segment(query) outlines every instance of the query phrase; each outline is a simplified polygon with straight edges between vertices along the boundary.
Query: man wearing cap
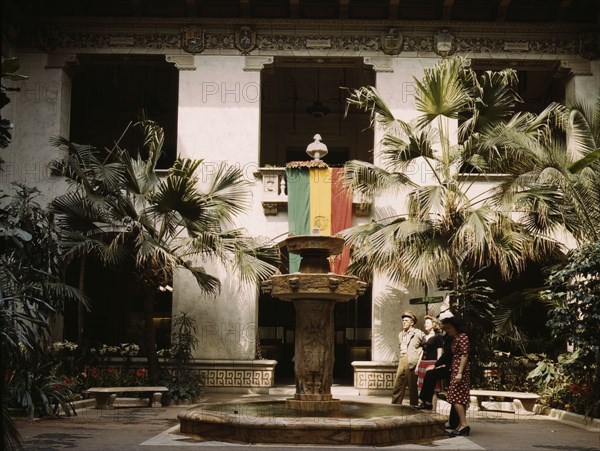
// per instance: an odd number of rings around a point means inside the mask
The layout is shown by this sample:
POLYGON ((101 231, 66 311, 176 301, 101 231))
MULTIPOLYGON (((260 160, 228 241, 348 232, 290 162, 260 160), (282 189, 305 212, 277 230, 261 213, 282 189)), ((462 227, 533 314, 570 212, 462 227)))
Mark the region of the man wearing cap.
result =
POLYGON ((408 386, 410 402, 411 405, 416 405, 418 401, 417 384, 417 377, 414 371, 419 359, 419 353, 424 335, 422 331, 413 327, 417 322, 416 316, 413 312, 407 311, 402 314, 403 329, 399 334, 399 360, 398 367, 393 386, 392 400, 392 404, 402 404, 406 387, 408 386))

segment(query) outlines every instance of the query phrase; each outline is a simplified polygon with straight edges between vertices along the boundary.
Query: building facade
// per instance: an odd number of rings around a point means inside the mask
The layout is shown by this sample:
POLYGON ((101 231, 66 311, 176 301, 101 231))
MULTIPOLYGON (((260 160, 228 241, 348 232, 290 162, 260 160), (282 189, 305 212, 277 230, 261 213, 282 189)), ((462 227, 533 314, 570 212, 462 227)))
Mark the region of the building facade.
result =
MULTIPOLYGON (((50 136, 68 136, 72 141, 107 145, 142 106, 166 131, 164 168, 176 155, 203 159, 206 177, 219 161, 238 165, 253 184, 253 208, 238 221, 252 234, 279 240, 288 233, 285 162, 307 159, 304 150, 318 132, 331 151, 324 161, 337 166, 351 159, 377 161, 380 132, 368 130, 369 116, 354 110, 345 115, 346 88, 374 85, 399 119, 415 118, 414 81, 427 68, 449 55, 464 55, 476 71, 512 67, 518 71, 524 108, 539 113, 548 103, 574 97, 595 99, 600 92, 600 48, 598 2, 581 0, 541 2, 518 0, 325 1, 281 0, 148 0, 69 2, 4 1, 2 57, 20 57, 21 73, 28 76, 2 113, 14 123, 13 142, 2 154, 5 169, 0 175, 1 189, 9 192, 12 181, 40 187, 46 202, 67 189, 66 184, 49 175, 45 165, 61 153, 49 145, 50 136)), ((291 306, 261 296, 257 287, 242 285, 235 275, 213 264, 224 286, 217 298, 203 298, 190 276, 182 272, 174 275, 172 304, 157 316, 167 317, 185 311, 198 319, 200 345, 196 352, 197 364, 207 372, 207 386, 215 390, 262 391, 292 376, 293 316, 291 306)), ((364 392, 391 388, 401 312, 410 307, 422 318, 424 307, 410 305, 408 300, 424 294, 406 289, 391 296, 386 275, 376 275, 368 292, 357 301, 340 307, 336 314, 336 378, 351 381, 364 392)), ((352 224, 365 223, 390 206, 398 209, 398 198, 377 198, 371 206, 356 202, 352 224)), ((426 176, 418 167, 412 175, 417 182, 426 176)), ((490 188, 481 181, 479 190, 490 188)), ((436 314, 440 306, 429 307, 436 314)))

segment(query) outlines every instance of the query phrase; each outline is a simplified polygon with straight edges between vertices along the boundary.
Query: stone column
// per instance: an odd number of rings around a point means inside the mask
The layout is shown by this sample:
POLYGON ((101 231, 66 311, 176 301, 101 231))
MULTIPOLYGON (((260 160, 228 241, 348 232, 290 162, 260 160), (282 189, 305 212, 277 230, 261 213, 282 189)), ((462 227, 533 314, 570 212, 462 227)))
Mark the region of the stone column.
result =
MULTIPOLYGON (((254 181, 254 174, 258 168, 260 119, 260 65, 253 71, 247 71, 245 57, 208 55, 170 55, 166 58, 179 68, 178 153, 181 157, 203 159, 201 184, 207 184, 221 162, 240 167, 246 180, 254 181)), ((266 393, 273 384, 275 361, 255 361, 258 314, 258 291, 255 285, 241 282, 239 274, 217 262, 204 259, 193 262, 221 280, 221 291, 215 296, 204 295, 189 272, 182 270, 176 272, 173 285, 173 316, 185 311, 197 320, 199 345, 194 354, 196 366, 206 375, 206 391, 253 393, 259 392, 266 393)), ((255 203, 247 214, 238 217, 229 227, 244 227, 251 236, 265 234, 264 225, 255 211, 262 210, 260 203, 255 203)))
POLYGON ((591 61, 579 59, 561 61, 561 69, 568 72, 570 77, 565 84, 565 98, 569 99, 586 100, 584 101, 594 102, 598 96, 600 91, 600 61, 591 61))
POLYGON ((47 165, 51 160, 62 157, 62 151, 50 145, 49 138, 55 136, 69 137, 71 94, 71 80, 68 72, 70 65, 76 63, 75 55, 63 55, 39 53, 17 55, 22 66, 17 73, 28 76, 26 80, 15 82, 6 81, 7 86, 18 87, 21 91, 7 93, 12 102, 3 110, 3 117, 9 118, 14 125, 12 132, 12 141, 8 148, 2 150, 2 158, 5 162, 0 177, 0 186, 7 194, 12 192, 11 182, 16 182, 38 188, 41 192, 40 204, 44 205, 59 194, 63 194, 68 186, 60 179, 49 175, 47 165))

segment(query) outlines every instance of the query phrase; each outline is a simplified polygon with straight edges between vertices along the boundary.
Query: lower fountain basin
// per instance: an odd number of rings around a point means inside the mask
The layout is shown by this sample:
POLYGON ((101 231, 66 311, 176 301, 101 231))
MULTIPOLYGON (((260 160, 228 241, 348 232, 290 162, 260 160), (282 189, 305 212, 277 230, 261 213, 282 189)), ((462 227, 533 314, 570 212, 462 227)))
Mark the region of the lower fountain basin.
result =
POLYGON ((446 419, 440 415, 418 411, 408 406, 342 401, 338 409, 327 412, 311 412, 287 408, 285 401, 267 401, 264 402, 203 404, 178 415, 181 433, 197 436, 202 440, 211 440, 240 443, 273 443, 339 445, 362 445, 387 446, 441 437, 445 435, 443 427, 446 419))

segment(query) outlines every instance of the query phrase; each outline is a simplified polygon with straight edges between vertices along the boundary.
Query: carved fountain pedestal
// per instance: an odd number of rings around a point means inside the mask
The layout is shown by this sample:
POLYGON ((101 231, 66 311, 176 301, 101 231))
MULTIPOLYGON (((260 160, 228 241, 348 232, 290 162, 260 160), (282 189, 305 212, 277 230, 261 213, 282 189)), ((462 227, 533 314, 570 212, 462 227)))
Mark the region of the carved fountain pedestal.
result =
POLYGON ((329 257, 342 253, 344 242, 342 238, 326 236, 291 236, 281 244, 287 247, 289 252, 298 254, 302 257, 299 273, 274 276, 262 285, 263 291, 285 301, 290 301, 294 304, 296 315, 295 344, 295 369, 296 391, 294 398, 286 401, 287 406, 294 409, 313 411, 338 410, 340 401, 332 398, 331 391, 333 380, 334 340, 334 303, 348 301, 355 298, 365 290, 366 284, 353 276, 338 275, 329 272, 329 257))

